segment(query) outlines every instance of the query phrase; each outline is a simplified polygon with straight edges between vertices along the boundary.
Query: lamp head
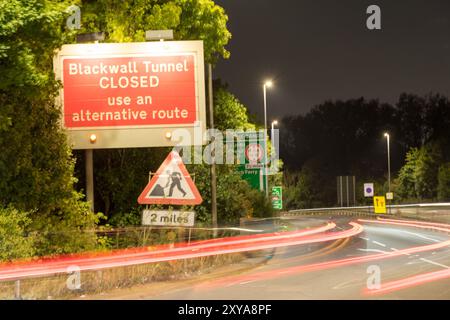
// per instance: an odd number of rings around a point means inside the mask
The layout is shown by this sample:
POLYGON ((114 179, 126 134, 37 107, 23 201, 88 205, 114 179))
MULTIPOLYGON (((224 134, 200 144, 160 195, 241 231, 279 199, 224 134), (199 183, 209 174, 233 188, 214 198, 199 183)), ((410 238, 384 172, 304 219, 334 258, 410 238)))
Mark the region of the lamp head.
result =
POLYGON ((271 80, 267 80, 264 85, 269 88, 271 88, 273 86, 273 82, 271 80))

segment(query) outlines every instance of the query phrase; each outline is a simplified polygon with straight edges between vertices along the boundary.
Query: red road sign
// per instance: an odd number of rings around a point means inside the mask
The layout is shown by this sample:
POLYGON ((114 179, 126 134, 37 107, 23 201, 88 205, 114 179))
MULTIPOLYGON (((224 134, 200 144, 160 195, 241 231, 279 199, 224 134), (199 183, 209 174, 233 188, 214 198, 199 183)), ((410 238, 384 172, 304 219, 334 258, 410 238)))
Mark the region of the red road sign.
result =
MULTIPOLYGON (((75 149, 133 148, 141 147, 174 146, 180 143, 167 137, 175 130, 181 129, 192 136, 197 132, 202 138, 206 120, 203 41, 176 41, 158 42, 119 43, 79 44, 64 45, 54 58, 54 68, 56 79, 62 81, 63 85, 60 91, 59 100, 63 114, 62 125, 67 131, 71 145, 75 149), (90 134, 95 134, 98 138, 94 144, 89 139, 90 134)), ((193 139, 193 145, 205 145, 206 139, 193 139)))
POLYGON ((170 56, 138 56, 78 58, 67 58, 63 59, 64 105, 64 124, 66 128, 107 127, 121 127, 159 125, 180 125, 193 124, 197 120, 195 65, 195 55, 187 53, 170 56))
POLYGON ((246 158, 250 164, 255 164, 259 162, 260 163, 262 159, 264 154, 264 150, 262 146, 260 144, 256 143, 251 143, 246 147, 245 152, 245 154, 246 158))
POLYGON ((138 204, 156 204, 179 205, 197 205, 202 203, 202 198, 198 190, 190 176, 181 158, 177 152, 172 151, 159 168, 141 194, 138 199, 138 204))

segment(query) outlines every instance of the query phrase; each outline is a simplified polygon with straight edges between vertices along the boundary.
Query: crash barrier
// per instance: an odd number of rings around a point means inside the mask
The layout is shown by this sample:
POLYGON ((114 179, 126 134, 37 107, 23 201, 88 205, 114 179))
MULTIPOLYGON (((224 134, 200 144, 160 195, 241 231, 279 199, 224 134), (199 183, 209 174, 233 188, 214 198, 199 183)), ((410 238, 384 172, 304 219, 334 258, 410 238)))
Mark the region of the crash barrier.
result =
MULTIPOLYGON (((411 219, 433 221, 437 222, 450 223, 450 203, 421 203, 419 204, 413 204, 391 205, 387 206, 387 215, 398 217, 411 219)), ((356 206, 354 207, 341 207, 323 208, 301 209, 292 210, 279 214, 283 217, 291 217, 309 215, 316 215, 361 216, 385 216, 385 214, 374 214, 374 206, 356 206)))

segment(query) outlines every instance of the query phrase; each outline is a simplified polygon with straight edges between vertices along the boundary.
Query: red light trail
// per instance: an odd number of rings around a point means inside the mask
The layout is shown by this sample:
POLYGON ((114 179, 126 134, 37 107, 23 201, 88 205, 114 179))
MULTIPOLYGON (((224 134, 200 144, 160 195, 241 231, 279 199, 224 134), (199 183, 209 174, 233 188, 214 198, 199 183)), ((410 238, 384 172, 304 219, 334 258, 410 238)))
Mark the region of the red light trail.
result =
MULTIPOLYGON (((313 272, 345 266, 397 257, 404 255, 435 250, 450 246, 450 240, 429 245, 414 247, 406 249, 383 253, 349 258, 334 260, 321 263, 291 267, 282 269, 272 270, 250 275, 246 275, 234 277, 230 277, 208 284, 200 285, 199 288, 209 288, 218 286, 238 284, 242 282, 259 281, 282 276, 286 276, 298 273, 313 272)), ((439 227, 417 224, 413 221, 409 222, 399 221, 401 220, 391 221, 369 220, 359 219, 358 221, 362 222, 384 224, 400 225, 409 226, 420 228, 426 228, 450 232, 450 229, 446 229, 439 227)))
POLYGON ((12 280, 24 278, 66 273, 69 266, 78 266, 80 271, 97 270, 109 268, 130 266, 150 263, 202 257, 215 255, 267 249, 279 247, 334 240, 353 236, 363 231, 362 225, 351 223, 352 228, 344 231, 319 234, 336 227, 335 223, 327 223, 327 225, 306 230, 284 233, 274 233, 266 235, 235 237, 231 239, 224 238, 204 243, 200 241, 192 245, 182 244, 178 248, 168 249, 165 245, 156 250, 150 251, 143 249, 139 249, 133 253, 122 251, 96 257, 84 257, 80 256, 75 258, 67 257, 32 263, 7 264, 0 268, 0 280, 12 280))
POLYGON ((385 294, 415 286, 422 285, 431 282, 439 280, 446 279, 450 277, 450 269, 444 269, 444 270, 433 272, 420 274, 406 278, 394 281, 383 283, 379 289, 374 289, 370 290, 366 288, 362 291, 364 295, 376 295, 385 294))

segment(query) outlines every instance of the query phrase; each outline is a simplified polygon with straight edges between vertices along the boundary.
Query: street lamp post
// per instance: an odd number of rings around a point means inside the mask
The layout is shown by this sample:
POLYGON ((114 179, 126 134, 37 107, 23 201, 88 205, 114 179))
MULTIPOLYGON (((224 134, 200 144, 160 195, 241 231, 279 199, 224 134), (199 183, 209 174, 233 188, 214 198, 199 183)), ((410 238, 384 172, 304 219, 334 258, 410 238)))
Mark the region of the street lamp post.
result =
POLYGON ((275 153, 276 148, 275 147, 275 126, 278 125, 278 121, 277 120, 273 120, 275 121, 272 121, 271 126, 271 134, 272 148, 273 151, 272 154, 273 156, 275 153))
POLYGON ((272 162, 273 158, 276 154, 275 141, 275 125, 278 125, 278 121, 277 120, 273 120, 271 124, 271 134, 272 148, 272 152, 270 158, 272 162))
POLYGON ((275 121, 272 121, 271 126, 271 138, 273 142, 274 136, 274 126, 277 125, 278 125, 278 121, 277 120, 273 120, 275 121))
POLYGON ((389 133, 385 133, 384 135, 387 139, 387 145, 388 163, 388 191, 390 194, 391 190, 391 176, 390 159, 390 137, 389 133))
POLYGON ((273 84, 272 81, 266 81, 263 86, 264 106, 264 132, 265 152, 265 157, 264 165, 265 185, 265 189, 267 198, 269 196, 268 183, 268 173, 267 168, 268 152, 267 147, 268 143, 267 136, 267 88, 271 88, 273 84))

